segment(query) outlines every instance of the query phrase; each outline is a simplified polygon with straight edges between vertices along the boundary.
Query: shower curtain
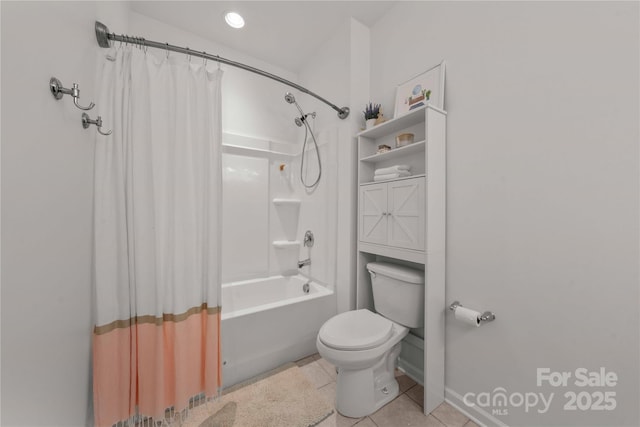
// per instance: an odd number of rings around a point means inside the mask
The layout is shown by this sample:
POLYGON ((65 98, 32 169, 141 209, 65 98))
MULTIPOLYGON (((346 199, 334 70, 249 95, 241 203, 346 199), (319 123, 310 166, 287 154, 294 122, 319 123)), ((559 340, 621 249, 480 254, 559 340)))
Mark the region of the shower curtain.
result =
POLYGON ((184 416, 193 400, 217 395, 221 382, 220 351, 220 254, 219 234, 221 218, 221 70, 179 55, 158 58, 136 47, 111 48, 100 60, 98 105, 94 114, 103 116, 104 128, 114 130, 111 136, 97 136, 95 156, 94 227, 94 285, 93 380, 95 425, 103 427, 128 420, 130 426, 166 420, 166 416, 184 416))

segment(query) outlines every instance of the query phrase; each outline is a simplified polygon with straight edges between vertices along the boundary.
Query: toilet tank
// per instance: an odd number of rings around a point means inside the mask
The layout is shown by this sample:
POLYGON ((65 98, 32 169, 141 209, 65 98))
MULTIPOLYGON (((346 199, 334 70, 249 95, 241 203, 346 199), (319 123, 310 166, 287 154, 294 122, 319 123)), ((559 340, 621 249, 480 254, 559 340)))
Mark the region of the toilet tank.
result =
POLYGON ((367 269, 371 275, 374 305, 376 312, 391 320, 411 328, 424 327, 424 272, 419 270, 395 264, 383 262, 372 262, 367 264, 367 269))

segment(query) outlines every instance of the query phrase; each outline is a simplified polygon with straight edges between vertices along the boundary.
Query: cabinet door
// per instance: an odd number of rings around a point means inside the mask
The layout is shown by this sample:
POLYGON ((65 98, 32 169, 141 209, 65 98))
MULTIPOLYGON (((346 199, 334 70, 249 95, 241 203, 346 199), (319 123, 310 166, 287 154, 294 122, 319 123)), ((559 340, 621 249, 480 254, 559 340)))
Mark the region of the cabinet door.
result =
POLYGON ((387 244, 387 184, 376 184, 360 186, 360 211, 359 215, 360 231, 360 240, 368 243, 383 244, 387 244))
POLYGON ((387 245, 410 249, 421 250, 425 250, 425 200, 424 177, 404 180, 388 183, 387 207, 388 235, 387 245))

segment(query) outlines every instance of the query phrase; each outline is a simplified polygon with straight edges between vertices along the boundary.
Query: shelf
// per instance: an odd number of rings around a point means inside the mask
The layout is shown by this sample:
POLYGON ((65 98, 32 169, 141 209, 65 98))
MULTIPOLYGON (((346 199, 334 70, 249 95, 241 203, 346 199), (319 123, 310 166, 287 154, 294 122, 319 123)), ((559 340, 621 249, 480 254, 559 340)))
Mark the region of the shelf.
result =
POLYGON ((381 136, 387 135, 424 121, 425 116, 424 112, 427 106, 423 106, 400 117, 389 120, 372 128, 360 132, 357 136, 372 138, 377 138, 381 136))
POLYGON ((384 153, 376 154, 365 157, 360 159, 360 161, 365 162, 375 163, 380 161, 393 159, 399 157, 413 154, 423 152, 425 148, 426 141, 422 141, 416 142, 402 147, 396 148, 384 153))
POLYGON ((379 181, 371 181, 363 182, 359 184, 360 186, 365 185, 369 185, 376 184, 393 182, 423 177, 427 177, 426 176, 425 174, 415 174, 417 175, 413 175, 402 177, 387 180, 379 181))
POLYGON ((277 241, 273 241, 272 244, 276 249, 283 249, 296 248, 300 246, 300 241, 296 241, 278 240, 277 241))
POLYGON ((444 111, 430 105, 426 105, 397 118, 394 118, 387 121, 370 129, 366 129, 355 136, 371 138, 375 139, 401 130, 424 121, 425 117, 424 113, 427 108, 445 115, 448 114, 444 111))
POLYGON ((298 206, 301 204, 301 200, 297 199, 276 198, 274 198, 273 201, 274 205, 279 206, 298 206))
POLYGON ((427 255, 425 251, 421 251, 383 245, 375 244, 359 241, 358 244, 358 250, 361 252, 409 261, 422 264, 425 264, 427 255))

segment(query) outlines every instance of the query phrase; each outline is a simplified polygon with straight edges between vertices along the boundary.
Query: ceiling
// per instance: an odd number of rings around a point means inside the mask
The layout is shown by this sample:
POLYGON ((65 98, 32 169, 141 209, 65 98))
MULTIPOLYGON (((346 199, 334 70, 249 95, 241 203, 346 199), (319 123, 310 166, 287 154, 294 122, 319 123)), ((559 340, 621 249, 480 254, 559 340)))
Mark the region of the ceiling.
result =
POLYGON ((371 26, 393 6, 393 1, 132 1, 131 8, 136 12, 214 41, 293 72, 298 72, 302 66, 314 53, 349 17, 353 17, 367 26, 371 26), (244 17, 246 24, 243 29, 233 29, 224 23, 224 13, 231 10, 238 12, 244 17))

